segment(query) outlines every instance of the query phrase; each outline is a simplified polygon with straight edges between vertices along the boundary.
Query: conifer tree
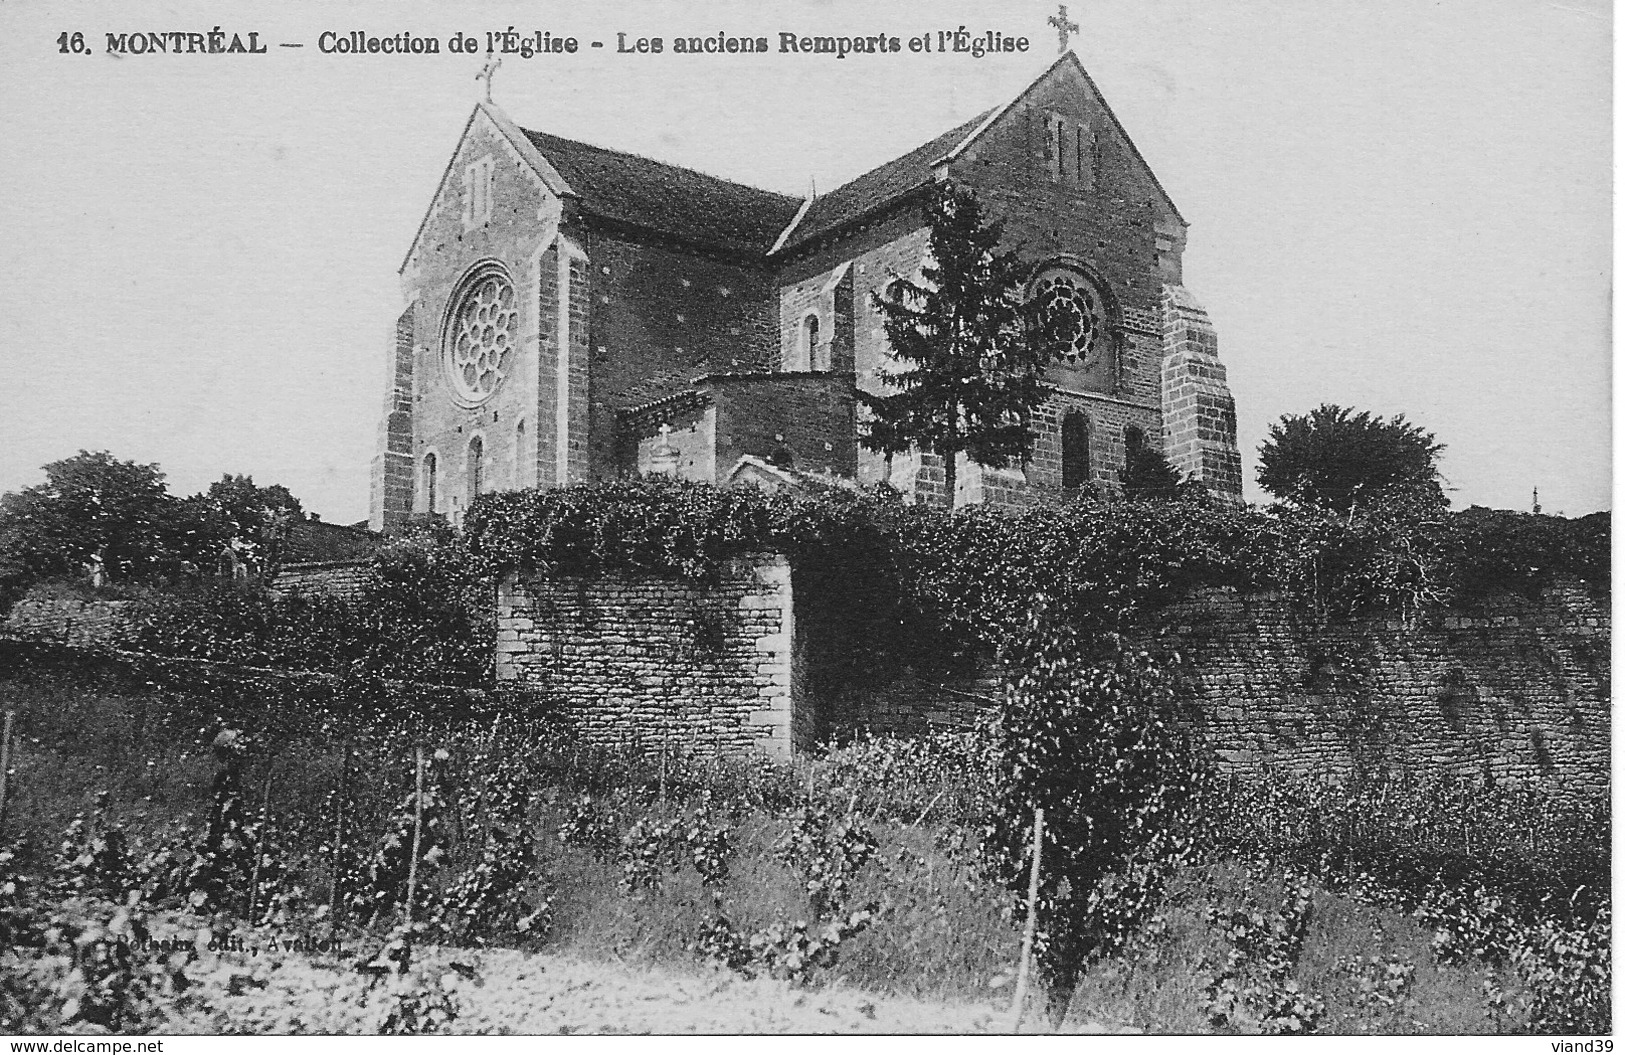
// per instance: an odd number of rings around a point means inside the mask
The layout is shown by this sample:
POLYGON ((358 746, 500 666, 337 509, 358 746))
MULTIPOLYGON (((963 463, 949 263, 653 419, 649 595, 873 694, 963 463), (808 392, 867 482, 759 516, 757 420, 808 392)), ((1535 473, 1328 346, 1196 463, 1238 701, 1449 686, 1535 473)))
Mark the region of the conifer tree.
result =
POLYGON ((919 281, 898 277, 874 297, 897 368, 877 372, 889 390, 886 394, 858 393, 869 415, 859 439, 868 449, 893 455, 919 446, 943 458, 949 504, 954 505, 957 454, 963 453, 982 467, 999 468, 1026 462, 1031 452, 1030 414, 1042 402, 1041 373, 1059 343, 1024 305, 1021 288, 1025 269, 1014 253, 999 250, 1000 228, 985 220, 982 205, 972 191, 941 182, 934 187, 925 211, 930 225, 929 253, 919 281))

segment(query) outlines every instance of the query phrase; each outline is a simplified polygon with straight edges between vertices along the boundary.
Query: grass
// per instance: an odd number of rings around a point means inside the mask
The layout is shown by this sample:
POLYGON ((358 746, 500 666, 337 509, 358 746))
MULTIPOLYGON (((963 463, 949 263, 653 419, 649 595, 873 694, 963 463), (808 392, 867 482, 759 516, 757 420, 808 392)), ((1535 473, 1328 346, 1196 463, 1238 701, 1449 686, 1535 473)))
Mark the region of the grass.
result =
MULTIPOLYGON (((877 850, 855 877, 850 903, 879 902, 884 908, 875 925, 841 945, 839 959, 817 981, 935 1002, 1007 1002, 1020 940, 1009 898, 983 881, 966 846, 973 796, 944 777, 922 777, 923 763, 864 786, 859 759, 875 745, 790 771, 749 765, 673 764, 658 783, 653 768, 632 758, 558 750, 545 732, 509 723, 437 733, 451 747, 465 792, 496 759, 518 757, 528 766, 538 864, 527 898, 552 897, 553 932, 537 945, 589 960, 680 968, 695 964, 694 943, 703 925, 720 914, 742 931, 813 917, 803 879, 772 852, 788 826, 787 811, 809 789, 869 817, 877 850), (669 870, 658 889, 623 894, 616 861, 561 842, 557 834, 581 788, 592 790, 625 830, 634 820, 692 814, 706 788, 716 792, 713 809, 731 832, 730 876, 709 889, 690 866, 669 870), (886 780, 899 789, 889 807, 886 780)), ((65 826, 107 791, 109 817, 126 825, 134 842, 153 847, 193 838, 207 820, 214 763, 208 747, 220 724, 208 701, 120 684, 20 676, 0 681, 0 709, 17 711, 20 746, 3 833, 27 875, 46 870, 65 826)), ((1410 916, 1313 885, 1305 941, 1290 965, 1290 980, 1323 1006, 1314 1027, 1325 1034, 1518 1032, 1519 1020, 1486 997, 1486 985, 1515 1010, 1530 998, 1509 968, 1435 962, 1427 929, 1410 916)), ((1236 911, 1270 913, 1280 906, 1287 877, 1283 866, 1214 859, 1179 871, 1160 915, 1120 957, 1093 967, 1074 996, 1069 1022, 1160 1033, 1213 1033, 1205 992, 1231 948, 1220 919, 1236 911)), ((245 773, 246 796, 255 810, 269 779, 276 821, 317 902, 327 887, 326 863, 316 850, 333 829, 329 797, 339 785, 345 751, 353 752, 348 829, 352 843, 369 851, 410 782, 408 734, 397 725, 331 727, 260 745, 245 773)), ((468 858, 479 818, 453 813, 452 863, 468 858)))

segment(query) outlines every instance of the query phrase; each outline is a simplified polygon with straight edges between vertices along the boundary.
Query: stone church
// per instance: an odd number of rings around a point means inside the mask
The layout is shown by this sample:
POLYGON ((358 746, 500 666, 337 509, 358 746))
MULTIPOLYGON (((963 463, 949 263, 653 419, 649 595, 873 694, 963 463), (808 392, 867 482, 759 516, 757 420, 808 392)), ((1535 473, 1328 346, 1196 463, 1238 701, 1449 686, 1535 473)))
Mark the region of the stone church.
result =
POLYGON ((931 453, 886 457, 859 446, 856 390, 882 392, 888 347, 871 295, 895 277, 916 274, 927 243, 922 206, 933 180, 972 187, 1032 268, 1028 293, 1071 318, 1071 348, 1047 370, 1048 399, 1034 422, 1034 454, 1027 466, 1003 470, 959 466, 956 502, 1022 503, 1088 485, 1112 486, 1135 445, 1158 444, 1174 466, 1221 495, 1239 499, 1241 482, 1234 409, 1212 324, 1180 277, 1187 224, 1073 53, 1066 53, 1017 96, 827 194, 798 199, 625 153, 520 128, 490 101, 476 105, 400 270, 406 307, 396 322, 384 411, 371 476, 370 527, 388 530, 412 515, 437 514, 456 523, 480 492, 614 479, 654 471, 723 484, 747 480, 769 485, 806 476, 890 485, 916 501, 946 502, 944 465, 931 453))

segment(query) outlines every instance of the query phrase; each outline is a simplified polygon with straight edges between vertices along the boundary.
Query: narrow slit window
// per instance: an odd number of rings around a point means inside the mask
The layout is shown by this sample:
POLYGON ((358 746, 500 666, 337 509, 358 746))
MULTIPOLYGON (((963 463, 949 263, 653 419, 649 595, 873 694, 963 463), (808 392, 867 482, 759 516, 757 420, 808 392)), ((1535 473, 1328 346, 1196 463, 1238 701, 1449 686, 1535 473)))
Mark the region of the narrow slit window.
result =
POLYGON ((828 369, 827 356, 821 346, 819 317, 815 314, 808 314, 803 321, 803 361, 806 365, 806 369, 815 371, 828 369))
POLYGON ((482 437, 476 436, 470 442, 468 450, 468 500, 470 505, 478 495, 482 493, 484 485, 484 446, 482 437))

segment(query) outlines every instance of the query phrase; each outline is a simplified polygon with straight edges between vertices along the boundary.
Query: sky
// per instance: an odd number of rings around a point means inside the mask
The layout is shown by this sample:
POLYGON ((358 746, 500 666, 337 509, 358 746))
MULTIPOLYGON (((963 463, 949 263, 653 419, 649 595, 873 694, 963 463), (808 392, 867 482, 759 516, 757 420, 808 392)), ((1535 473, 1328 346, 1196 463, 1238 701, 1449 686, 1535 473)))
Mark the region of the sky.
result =
MULTIPOLYGON (((1015 95, 1055 59, 1054 5, 1033 0, 754 0, 746 2, 185 3, 0 3, 0 492, 41 482, 41 465, 87 448, 162 466, 175 494, 194 493, 227 471, 286 486, 330 522, 363 519, 393 322, 402 305, 397 271, 476 99, 483 56, 449 52, 450 38, 509 28, 578 38, 577 54, 508 57, 494 76, 494 100, 520 125, 649 156, 790 194, 830 189, 1015 95), (888 55, 678 55, 671 37, 721 33, 778 39, 778 33, 899 36, 906 50, 888 55), (267 55, 108 55, 107 33, 216 29, 269 43, 267 55), (961 27, 1030 38, 1025 55, 910 54, 908 37, 961 27), (440 55, 324 55, 321 33, 438 36, 440 55), (667 39, 662 55, 619 53, 620 35, 667 39), (83 32, 88 54, 60 53, 59 33, 83 32)), ((1420 423, 1447 446, 1441 465, 1454 504, 1529 509, 1534 487, 1545 510, 1577 515, 1611 506, 1611 6, 1603 0, 1316 0, 1140 0, 1108 4, 1072 1, 1076 52, 1188 221, 1185 283, 1213 316, 1237 407, 1248 499, 1257 500, 1256 451, 1273 421, 1328 401, 1420 423)))

